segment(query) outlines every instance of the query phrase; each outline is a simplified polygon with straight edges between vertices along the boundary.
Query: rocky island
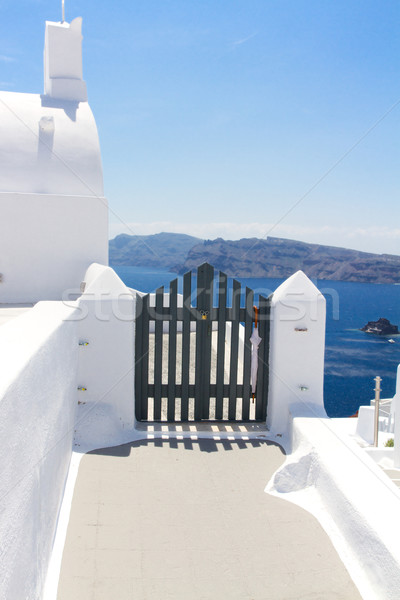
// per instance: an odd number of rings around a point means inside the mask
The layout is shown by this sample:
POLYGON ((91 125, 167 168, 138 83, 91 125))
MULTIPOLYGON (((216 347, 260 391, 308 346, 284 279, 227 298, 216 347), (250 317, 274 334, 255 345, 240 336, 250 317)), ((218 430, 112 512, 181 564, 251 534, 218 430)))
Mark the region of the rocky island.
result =
POLYGON ((358 282, 365 283, 400 283, 400 256, 384 254, 374 254, 343 248, 313 244, 293 240, 270 237, 265 239, 247 238, 232 241, 219 238, 212 240, 203 240, 186 234, 164 233, 144 236, 121 234, 109 242, 110 264, 114 266, 126 265, 165 269, 180 274, 196 269, 201 263, 208 262, 218 269, 233 277, 268 277, 285 279, 300 269, 309 277, 314 279, 358 282))
POLYGON ((398 326, 391 324, 389 320, 385 318, 380 318, 376 321, 370 321, 363 327, 360 330, 365 332, 383 336, 399 334, 398 326))

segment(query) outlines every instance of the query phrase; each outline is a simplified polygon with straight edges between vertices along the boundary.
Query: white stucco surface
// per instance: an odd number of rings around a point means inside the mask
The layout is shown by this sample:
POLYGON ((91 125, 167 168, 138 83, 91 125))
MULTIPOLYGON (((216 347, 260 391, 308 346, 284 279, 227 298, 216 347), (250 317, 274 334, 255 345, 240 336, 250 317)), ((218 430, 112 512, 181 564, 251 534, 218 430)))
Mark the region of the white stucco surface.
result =
POLYGON ((79 295, 79 287, 89 263, 96 261, 108 263, 108 212, 105 200, 97 197, 57 196, 42 194, 22 194, 0 193, 0 272, 2 276, 0 283, 0 303, 33 302, 41 300, 61 300, 67 290, 72 289, 79 295))
POLYGON ((87 101, 87 95, 86 85, 83 80, 82 65, 82 36, 81 32, 82 18, 77 17, 71 23, 63 22, 46 22, 44 59, 45 77, 45 94, 55 98, 67 99, 77 101, 87 101))
POLYGON ((29 311, 33 306, 32 304, 22 304, 10 305, 0 304, 0 326, 13 319, 17 318, 25 312, 29 311))
POLYGON ((360 406, 358 413, 357 424, 356 432, 358 436, 368 444, 373 444, 374 442, 375 411, 375 407, 371 406, 360 406))
POLYGON ((86 388, 79 393, 79 400, 76 439, 77 449, 92 449, 102 446, 112 446, 132 439, 135 421, 134 416, 134 371, 135 297, 110 267, 95 264, 90 266, 84 278, 86 286, 85 291, 77 302, 78 312, 73 318, 77 318, 78 333, 80 341, 88 344, 79 347, 78 387, 86 388))
POLYGON ((0 192, 18 192, 44 194, 87 196, 104 196, 99 139, 95 121, 88 103, 54 99, 36 94, 29 94, 10 92, 0 92, 0 122, 2 134, 0 140, 0 192))
POLYGON ((284 446, 289 455, 283 467, 277 471, 266 488, 268 492, 296 503, 305 508, 315 515, 326 530, 365 600, 397 600, 400 587, 400 548, 397 525, 400 508, 400 492, 391 481, 359 445, 335 421, 326 417, 323 411, 310 410, 307 416, 303 406, 295 405, 290 407, 291 421, 287 439, 283 438, 284 446))
POLYGON ((0 330, 0 433, 2 444, 0 459, 0 600, 22 599, 37 600, 41 595, 49 561, 71 455, 76 401, 76 378, 78 355, 76 324, 73 320, 66 320, 76 310, 57 303, 42 302, 18 318, 3 325, 0 330))
POLYGON ((35 302, 41 300, 60 300, 68 288, 78 288, 88 266, 93 262, 108 263, 108 207, 104 196, 101 157, 97 127, 86 96, 86 85, 82 78, 82 48, 81 19, 77 18, 71 24, 46 22, 44 59, 45 71, 45 95, 0 91, 0 303, 35 302))
POLYGON ((270 349, 269 366, 269 392, 267 426, 275 433, 283 433, 287 430, 289 417, 289 406, 295 403, 304 406, 306 414, 312 406, 317 413, 324 409, 323 394, 325 339, 326 303, 324 297, 302 271, 298 271, 279 286, 273 295, 271 305, 270 349))

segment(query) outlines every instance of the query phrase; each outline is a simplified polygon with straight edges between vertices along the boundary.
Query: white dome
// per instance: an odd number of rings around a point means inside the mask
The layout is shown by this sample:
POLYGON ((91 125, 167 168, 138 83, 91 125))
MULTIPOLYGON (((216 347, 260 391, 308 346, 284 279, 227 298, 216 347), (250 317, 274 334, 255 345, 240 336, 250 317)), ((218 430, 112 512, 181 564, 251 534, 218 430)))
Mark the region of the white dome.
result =
POLYGON ((54 99, 40 95, 6 92, 0 92, 0 192, 11 192, 92 196, 103 196, 103 181, 100 148, 96 124, 88 103, 54 99))

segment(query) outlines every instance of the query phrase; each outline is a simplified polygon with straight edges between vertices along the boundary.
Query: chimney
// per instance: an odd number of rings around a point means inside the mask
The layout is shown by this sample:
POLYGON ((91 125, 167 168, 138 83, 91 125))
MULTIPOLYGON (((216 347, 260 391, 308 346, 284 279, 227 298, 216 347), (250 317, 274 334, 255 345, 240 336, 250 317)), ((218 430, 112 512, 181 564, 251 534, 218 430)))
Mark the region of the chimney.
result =
POLYGON ((70 24, 66 22, 52 22, 46 21, 44 57, 44 94, 51 98, 72 101, 87 101, 87 95, 86 84, 83 80, 82 67, 82 36, 81 32, 82 18, 78 16, 70 24))

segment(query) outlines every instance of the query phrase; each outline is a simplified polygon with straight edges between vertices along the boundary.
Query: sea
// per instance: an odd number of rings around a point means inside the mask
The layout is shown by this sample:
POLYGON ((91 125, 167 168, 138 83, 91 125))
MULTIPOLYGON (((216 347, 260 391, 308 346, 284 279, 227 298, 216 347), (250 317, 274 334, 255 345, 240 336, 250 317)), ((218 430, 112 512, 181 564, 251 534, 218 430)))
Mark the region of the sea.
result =
MULTIPOLYGON (((382 379, 382 398, 391 398, 395 392, 397 367, 400 362, 400 335, 390 336, 396 343, 389 343, 387 338, 365 333, 359 330, 369 321, 374 321, 381 317, 389 319, 392 324, 400 325, 400 285, 392 284, 373 284, 319 280, 312 281, 325 297, 327 304, 324 393, 325 408, 329 417, 347 417, 353 415, 361 405, 368 405, 374 396, 375 377, 379 375, 382 379)), ((162 285, 168 291, 170 281, 177 278, 176 274, 164 271, 138 267, 116 266, 114 269, 127 286, 145 292, 153 292, 162 285)), ((236 277, 243 287, 247 286, 254 290, 256 302, 259 294, 268 296, 282 283, 283 279, 263 278, 248 278, 236 277)), ((182 278, 178 276, 178 290, 182 292, 182 278)), ((232 278, 229 282, 231 290, 232 278)))

